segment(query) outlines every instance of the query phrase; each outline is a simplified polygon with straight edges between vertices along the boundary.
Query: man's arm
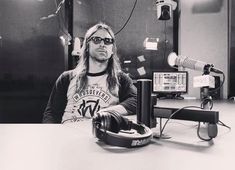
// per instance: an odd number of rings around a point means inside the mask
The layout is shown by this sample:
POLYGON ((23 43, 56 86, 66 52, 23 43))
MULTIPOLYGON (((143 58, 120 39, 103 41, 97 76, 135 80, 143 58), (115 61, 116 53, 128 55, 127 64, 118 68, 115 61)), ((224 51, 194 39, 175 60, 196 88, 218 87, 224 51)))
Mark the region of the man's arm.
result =
POLYGON ((132 79, 129 76, 124 73, 120 73, 120 81, 119 98, 120 103, 119 105, 123 106, 126 110, 128 114, 136 114, 137 100, 137 90, 133 83, 132 79))
POLYGON ((67 91, 69 84, 69 73, 67 72, 65 72, 61 74, 56 81, 51 93, 50 96, 48 103, 44 112, 43 119, 42 123, 61 123, 62 118, 67 102, 67 91))

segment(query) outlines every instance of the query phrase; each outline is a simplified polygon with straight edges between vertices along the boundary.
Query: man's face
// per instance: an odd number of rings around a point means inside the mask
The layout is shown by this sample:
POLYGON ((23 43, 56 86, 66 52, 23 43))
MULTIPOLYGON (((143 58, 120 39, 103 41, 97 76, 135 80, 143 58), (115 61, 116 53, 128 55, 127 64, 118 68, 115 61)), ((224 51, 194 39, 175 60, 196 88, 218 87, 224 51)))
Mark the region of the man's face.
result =
POLYGON ((114 41, 111 36, 106 30, 102 29, 101 29, 92 35, 90 42, 89 40, 89 52, 91 59, 102 63, 105 62, 107 62, 112 55, 113 53, 113 41, 114 41))

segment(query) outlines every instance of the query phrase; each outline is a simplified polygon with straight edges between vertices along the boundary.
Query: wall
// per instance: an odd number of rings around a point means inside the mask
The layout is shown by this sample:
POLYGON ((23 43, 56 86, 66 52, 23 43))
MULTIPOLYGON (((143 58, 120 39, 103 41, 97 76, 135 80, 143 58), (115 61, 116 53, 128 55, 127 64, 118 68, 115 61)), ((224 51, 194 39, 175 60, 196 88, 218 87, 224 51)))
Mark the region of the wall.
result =
MULTIPOLYGON (((124 29, 116 35, 117 44, 118 52, 123 69, 134 79, 141 78, 151 78, 153 69, 157 70, 172 70, 167 63, 167 57, 170 52, 173 51, 173 17, 169 20, 165 21, 161 21, 157 20, 157 15, 155 1, 153 0, 146 0, 144 1, 138 0, 132 15, 129 21, 124 29), (148 51, 144 49, 143 44, 146 37, 153 38, 159 38, 158 51, 148 51), (146 74, 140 76, 137 71, 137 68, 142 68, 140 67, 144 67, 146 71, 146 74), (138 57, 143 55, 145 58, 145 62, 139 62, 138 57), (132 62, 129 64, 124 64, 125 59, 132 62), (165 44, 165 38, 168 41, 165 44)), ((130 14, 136 0, 89 0, 91 1, 82 0, 78 1, 74 1, 74 36, 83 37, 87 29, 98 22, 101 21, 106 23, 112 27, 114 32, 117 33, 122 27, 127 20, 130 14)))
MULTIPOLYGON (((222 91, 223 98, 227 98, 227 94, 228 66, 228 0, 206 0, 202 1, 194 0, 180 0, 179 35, 179 54, 188 56, 194 59, 214 64, 217 68, 222 69, 226 76, 226 80, 222 91)), ((196 71, 192 70, 188 70, 190 75, 189 84, 189 93, 185 96, 200 98, 200 90, 197 88, 193 88, 192 80, 194 76, 198 76, 203 73, 196 71)))
POLYGON ((41 17, 45 17, 54 12, 56 7, 54 1, 5 0, 1 0, 0 3, 0 82, 0 123, 36 123, 41 122, 43 113, 45 108, 53 85, 56 79, 65 69, 64 56, 64 47, 59 37, 62 33, 63 21, 58 21, 62 18, 54 17, 44 20, 40 20, 41 17))

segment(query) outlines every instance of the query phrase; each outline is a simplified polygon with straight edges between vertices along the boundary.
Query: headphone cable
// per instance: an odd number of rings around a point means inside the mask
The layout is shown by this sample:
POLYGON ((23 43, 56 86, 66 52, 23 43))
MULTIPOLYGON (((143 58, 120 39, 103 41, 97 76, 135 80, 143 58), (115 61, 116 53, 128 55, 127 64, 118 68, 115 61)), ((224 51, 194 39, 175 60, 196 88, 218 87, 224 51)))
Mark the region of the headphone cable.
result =
POLYGON ((177 110, 170 115, 164 125, 160 132, 160 134, 159 138, 161 138, 163 134, 163 132, 170 119, 172 119, 172 117, 180 111, 187 108, 197 108, 201 109, 201 107, 195 106, 187 106, 183 107, 177 110))
POLYGON ((197 135, 201 140, 206 141, 210 141, 214 138, 211 137, 207 139, 208 138, 203 138, 200 134, 200 126, 201 122, 198 122, 197 135))

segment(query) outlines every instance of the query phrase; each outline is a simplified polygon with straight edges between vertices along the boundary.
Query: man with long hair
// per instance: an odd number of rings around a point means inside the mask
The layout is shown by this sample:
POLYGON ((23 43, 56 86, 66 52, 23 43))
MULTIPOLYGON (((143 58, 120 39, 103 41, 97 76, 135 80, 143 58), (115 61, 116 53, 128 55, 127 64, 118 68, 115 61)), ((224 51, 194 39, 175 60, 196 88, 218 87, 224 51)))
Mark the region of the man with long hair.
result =
POLYGON ((80 58, 78 64, 75 69, 63 72, 59 77, 56 82, 51 93, 43 118, 43 123, 54 123, 75 122, 86 118, 90 119, 99 112, 114 111, 122 115, 135 114, 136 108, 136 89, 131 80, 124 72, 122 72, 117 54, 117 50, 114 33, 110 27, 103 23, 98 23, 92 27, 86 32, 80 54, 80 58))

